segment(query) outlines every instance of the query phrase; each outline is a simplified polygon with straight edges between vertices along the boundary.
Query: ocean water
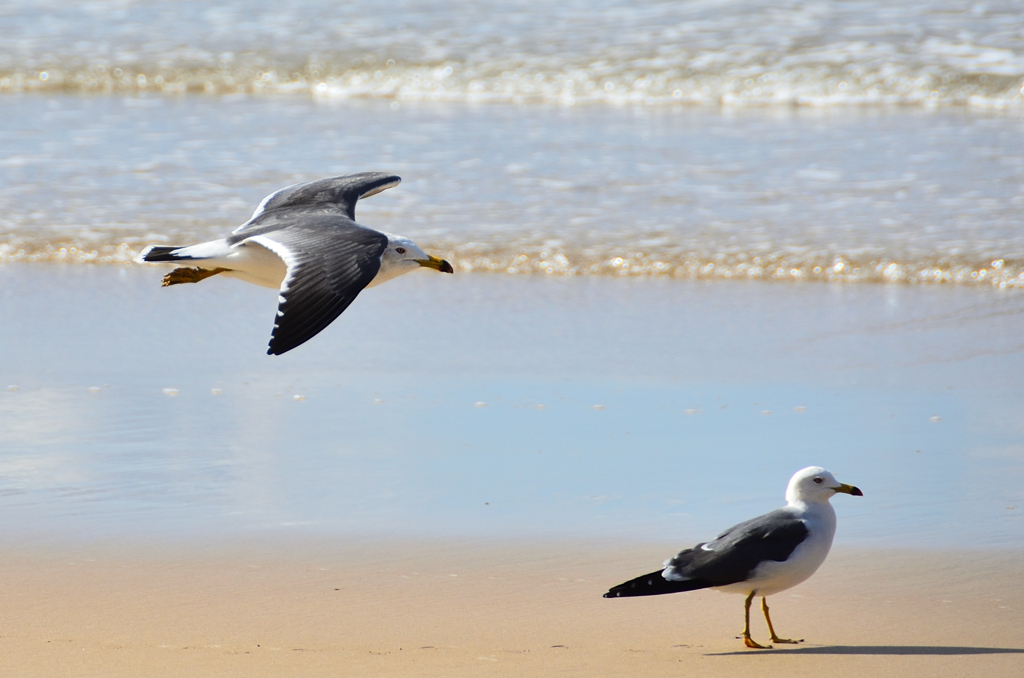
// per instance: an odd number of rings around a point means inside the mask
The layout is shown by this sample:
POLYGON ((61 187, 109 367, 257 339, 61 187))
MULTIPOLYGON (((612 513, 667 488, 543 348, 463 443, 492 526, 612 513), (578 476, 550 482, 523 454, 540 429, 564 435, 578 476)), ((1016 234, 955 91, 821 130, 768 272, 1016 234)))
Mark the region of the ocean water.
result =
POLYGON ((0 534, 24 538, 214 536, 303 531, 331 535, 695 539, 778 504, 790 473, 815 462, 865 489, 864 499, 837 498, 841 541, 878 546, 1022 547, 1024 307, 1024 14, 1015 2, 735 2, 391 3, 384 11, 328 2, 42 2, 0 2, 0 534), (143 246, 214 239, 245 221, 265 194, 292 183, 365 169, 398 173, 403 184, 359 204, 360 222, 404 235, 454 263, 455 277, 415 274, 366 293, 328 331, 283 358, 263 355, 277 297, 270 291, 223 279, 161 290, 162 269, 132 263, 143 246))
POLYGON ((714 0, 625 2, 621 0, 570 0, 540 5, 525 1, 439 2, 435 0, 398 0, 375 12, 357 4, 301 0, 284 5, 265 1, 204 2, 185 0, 147 2, 119 1, 68 3, 42 0, 0 3, 0 17, 6 38, 0 64, 0 91, 211 93, 296 93, 326 98, 575 103, 791 104, 817 106, 884 103, 923 106, 967 105, 984 109, 1020 106, 1024 56, 1020 5, 1012 0, 977 2, 950 0, 893 3, 876 0, 799 1, 795 0, 714 0))
POLYGON ((1024 41, 1021 10, 1014 2, 691 2, 439 3, 433 0, 401 1, 378 13, 344 3, 182 2, 0 3, 0 147, 0 260, 129 262, 144 244, 209 238, 243 222, 263 196, 289 183, 366 169, 396 172, 405 184, 359 207, 367 223, 410 235, 450 254, 462 271, 550 274, 1024 285, 1020 217, 1024 202, 1024 41))
POLYGON ((423 103, 399 106, 378 101, 324 102, 303 98, 34 95, 0 96, 5 122, 0 132, 0 260, 129 263, 145 244, 183 244, 218 237, 246 221, 261 198, 286 184, 372 168, 402 175, 400 186, 360 203, 357 216, 363 223, 406 235, 451 259, 458 271, 522 274, 931 283, 1024 287, 1024 144, 1024 116, 948 110, 775 109, 727 113, 690 108, 560 107, 423 103))

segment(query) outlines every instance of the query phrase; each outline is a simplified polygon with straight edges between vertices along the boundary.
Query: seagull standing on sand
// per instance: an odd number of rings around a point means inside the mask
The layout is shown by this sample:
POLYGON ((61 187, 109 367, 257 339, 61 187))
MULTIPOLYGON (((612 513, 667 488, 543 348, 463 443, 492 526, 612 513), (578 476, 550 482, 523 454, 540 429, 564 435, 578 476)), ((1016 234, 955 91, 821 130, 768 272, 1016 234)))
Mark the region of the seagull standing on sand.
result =
POLYGON ((664 568, 615 586, 604 594, 604 598, 656 595, 714 587, 722 591, 746 594, 744 630, 741 637, 747 647, 765 649, 750 637, 750 605, 756 594, 762 597, 762 608, 773 643, 797 643, 803 641, 780 638, 775 633, 769 614, 766 597, 790 588, 810 577, 824 561, 831 547, 836 527, 836 514, 828 500, 838 492, 862 497, 861 490, 853 486, 839 483, 831 473, 823 468, 812 466, 799 471, 790 478, 786 493, 787 506, 731 527, 714 540, 683 551, 664 563, 664 568))
POLYGON ((144 262, 202 262, 201 266, 174 269, 163 278, 163 286, 199 282, 218 273, 267 287, 279 288, 279 307, 267 354, 280 355, 309 340, 337 318, 363 290, 422 267, 453 274, 452 266, 445 260, 427 254, 408 238, 370 229, 355 222, 355 202, 400 184, 400 176, 377 172, 365 172, 312 181, 283 188, 264 198, 249 220, 223 239, 182 247, 150 246, 139 255, 144 262))

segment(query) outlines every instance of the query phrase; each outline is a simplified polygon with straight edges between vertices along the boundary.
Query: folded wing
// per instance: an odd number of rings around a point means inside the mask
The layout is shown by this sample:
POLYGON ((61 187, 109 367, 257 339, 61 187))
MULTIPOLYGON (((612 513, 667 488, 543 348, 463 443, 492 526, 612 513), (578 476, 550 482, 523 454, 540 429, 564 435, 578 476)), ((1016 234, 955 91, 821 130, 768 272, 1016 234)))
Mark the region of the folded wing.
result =
POLYGON ((717 539, 682 551, 664 564, 664 569, 641 576, 610 589, 604 597, 621 597, 655 595, 733 584, 746 581, 760 564, 766 561, 785 561, 808 535, 806 524, 785 509, 779 509, 739 524, 722 533, 717 539))

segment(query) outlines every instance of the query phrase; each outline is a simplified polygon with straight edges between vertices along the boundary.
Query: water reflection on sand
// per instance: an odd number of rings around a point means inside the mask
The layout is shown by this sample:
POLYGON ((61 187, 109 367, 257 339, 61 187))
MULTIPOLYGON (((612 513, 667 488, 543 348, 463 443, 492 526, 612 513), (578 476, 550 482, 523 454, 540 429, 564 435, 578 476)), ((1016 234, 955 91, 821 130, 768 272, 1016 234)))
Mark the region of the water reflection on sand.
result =
POLYGON ((795 468, 820 463, 866 491, 863 503, 839 505, 839 541, 880 545, 1021 546, 1024 542, 1024 426, 1020 422, 1024 296, 985 289, 665 282, 609 279, 545 279, 476 275, 437 280, 415 275, 367 293, 322 336, 280 359, 263 355, 276 298, 260 288, 219 280, 181 290, 159 288, 157 269, 12 264, 0 269, 0 288, 8 320, 0 328, 0 500, 5 534, 75 536, 303 532, 347 535, 696 538, 781 502, 780 489, 795 468))

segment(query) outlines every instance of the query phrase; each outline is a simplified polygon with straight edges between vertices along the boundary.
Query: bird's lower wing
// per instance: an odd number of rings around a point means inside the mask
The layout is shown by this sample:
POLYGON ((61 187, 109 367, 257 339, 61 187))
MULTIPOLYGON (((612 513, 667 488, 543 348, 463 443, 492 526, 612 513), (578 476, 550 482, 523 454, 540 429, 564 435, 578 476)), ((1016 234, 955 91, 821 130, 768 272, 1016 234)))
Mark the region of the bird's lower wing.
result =
POLYGON ((381 255, 388 243, 386 235, 367 229, 345 229, 319 228, 312 224, 308 227, 297 226, 256 236, 249 239, 271 250, 283 259, 289 269, 280 292, 277 316, 268 351, 272 355, 280 355, 302 344, 320 332, 342 313, 379 272, 381 255))

